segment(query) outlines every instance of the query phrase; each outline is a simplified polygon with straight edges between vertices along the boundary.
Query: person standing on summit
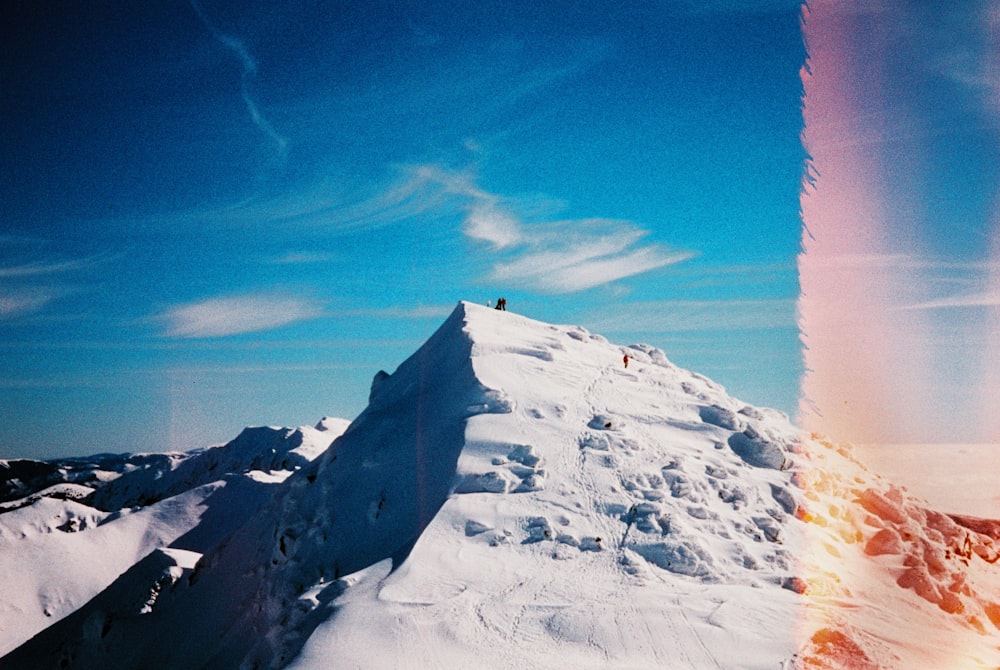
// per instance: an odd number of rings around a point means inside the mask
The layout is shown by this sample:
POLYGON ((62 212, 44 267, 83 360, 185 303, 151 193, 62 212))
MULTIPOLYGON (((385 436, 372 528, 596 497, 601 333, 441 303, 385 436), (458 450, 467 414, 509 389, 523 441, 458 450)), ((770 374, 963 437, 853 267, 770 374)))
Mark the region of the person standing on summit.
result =
POLYGON ((506 302, 505 298, 501 297, 500 297, 497 302, 495 309, 497 310, 501 310, 506 311, 506 302))

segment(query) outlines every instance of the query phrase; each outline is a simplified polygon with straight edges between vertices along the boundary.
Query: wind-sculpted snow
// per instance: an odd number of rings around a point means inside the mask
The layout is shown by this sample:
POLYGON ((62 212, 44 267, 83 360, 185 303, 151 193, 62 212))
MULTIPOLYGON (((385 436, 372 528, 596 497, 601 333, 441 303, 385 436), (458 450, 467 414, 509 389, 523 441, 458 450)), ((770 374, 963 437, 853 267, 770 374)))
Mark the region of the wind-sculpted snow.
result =
POLYGON ((736 401, 711 380, 673 365, 663 352, 644 344, 622 347, 576 326, 555 326, 463 302, 433 336, 391 375, 379 371, 372 383, 369 408, 318 459, 294 472, 255 514, 213 549, 208 540, 222 530, 185 536, 207 553, 192 570, 156 554, 74 615, 0 661, 2 667, 167 668, 487 667, 492 668, 880 668, 965 667, 953 658, 999 664, 1000 579, 992 572, 998 549, 985 524, 935 513, 858 464, 848 447, 801 434, 781 413, 736 401))

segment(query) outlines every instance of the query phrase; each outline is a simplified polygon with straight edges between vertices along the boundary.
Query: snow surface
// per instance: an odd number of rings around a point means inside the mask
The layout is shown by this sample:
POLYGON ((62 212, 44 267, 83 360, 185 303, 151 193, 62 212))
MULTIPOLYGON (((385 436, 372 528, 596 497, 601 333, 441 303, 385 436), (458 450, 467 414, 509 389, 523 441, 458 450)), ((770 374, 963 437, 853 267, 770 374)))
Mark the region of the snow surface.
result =
MULTIPOLYGON (((376 374, 368 407, 328 449, 279 484, 276 473, 240 477, 245 486, 269 486, 237 525, 224 512, 238 495, 190 520, 187 541, 146 554, 98 595, 1 660, 4 668, 354 668, 471 667, 498 668, 968 668, 1000 666, 999 523, 943 515, 864 467, 847 446, 802 434, 779 412, 747 406, 703 376, 675 367, 660 350, 643 345, 623 347, 578 327, 547 324, 463 302, 433 336, 392 374, 376 374), (209 522, 213 510, 229 522, 209 522)), ((12 532, 58 537, 41 514, 16 521, 12 532)), ((120 484, 102 494, 118 502, 133 500, 149 477, 136 474, 140 486, 120 484)), ((201 490, 197 488, 120 518, 130 518, 201 490)), ((161 476, 168 490, 183 463, 161 476)), ((59 579, 45 574, 27 592, 59 579)))
POLYGON ((285 469, 266 473, 250 467, 285 466, 289 460, 300 466, 324 451, 346 427, 347 421, 326 419, 324 427, 295 429, 251 428, 226 445, 184 454, 148 455, 103 455, 89 459, 72 459, 51 464, 21 461, 9 468, 14 474, 41 473, 45 476, 15 480, 8 490, 23 491, 49 483, 60 471, 66 479, 88 481, 92 486, 70 483, 55 483, 19 499, 0 503, 0 623, 0 654, 6 653, 90 600, 151 552, 174 545, 170 552, 204 552, 240 526, 272 496, 275 486, 291 473, 285 469), (101 509, 94 507, 94 487, 112 487, 113 495, 104 495, 101 509))

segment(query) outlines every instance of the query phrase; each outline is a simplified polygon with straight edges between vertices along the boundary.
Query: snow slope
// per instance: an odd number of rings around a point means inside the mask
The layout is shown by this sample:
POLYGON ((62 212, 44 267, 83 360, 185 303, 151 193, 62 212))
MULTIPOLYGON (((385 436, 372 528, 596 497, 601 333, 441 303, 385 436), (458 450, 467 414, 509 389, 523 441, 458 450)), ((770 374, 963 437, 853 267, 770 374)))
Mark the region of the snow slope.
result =
POLYGON ((0 654, 7 652, 90 600, 154 550, 170 546, 203 553, 244 523, 271 495, 293 467, 300 467, 323 452, 346 427, 346 420, 326 419, 317 426, 295 429, 249 428, 229 444, 184 454, 104 456, 47 463, 16 461, 8 471, 24 479, 9 478, 11 490, 28 490, 61 479, 70 481, 52 484, 21 499, 0 503, 0 587, 0 654), (94 485, 102 495, 102 510, 94 507, 94 485), (24 476, 24 472, 41 472, 45 478, 24 476), (71 482, 85 480, 90 487, 71 482))
POLYGON ((0 652, 8 651, 79 607, 114 581, 119 575, 156 548, 169 545, 197 524, 202 506, 218 486, 207 486, 133 513, 112 515, 75 502, 41 498, 32 504, 0 516, 0 574, 4 575, 0 588, 0 652))
POLYGON ((661 352, 641 344, 623 348, 577 327, 546 324, 463 302, 433 336, 391 375, 376 375, 368 408, 324 454, 289 477, 261 509, 191 568, 191 555, 152 554, 86 605, 0 661, 2 667, 231 668, 577 667, 588 668, 955 668, 1000 666, 1000 582, 994 565, 999 548, 989 524, 942 515, 865 468, 846 446, 799 433, 783 414, 742 404, 708 379, 673 366, 661 352))

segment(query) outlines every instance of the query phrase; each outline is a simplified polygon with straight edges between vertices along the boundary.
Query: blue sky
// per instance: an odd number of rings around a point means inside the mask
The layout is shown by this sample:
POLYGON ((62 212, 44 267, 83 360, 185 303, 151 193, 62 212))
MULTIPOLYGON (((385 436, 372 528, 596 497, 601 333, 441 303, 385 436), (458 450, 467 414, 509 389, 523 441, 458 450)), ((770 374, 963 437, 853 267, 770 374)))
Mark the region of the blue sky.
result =
MULTIPOLYGON (((646 342, 662 348, 675 363, 706 374, 746 401, 795 413, 803 367, 796 317, 803 149, 800 69, 805 56, 797 2, 774 2, 507 3, 288 2, 277 6, 203 0, 196 3, 42 3, 0 10, 7 34, 0 50, 2 227, 0 231, 0 458, 191 448, 229 439, 244 425, 313 423, 325 414, 351 418, 363 409, 373 373, 393 369, 430 334, 461 298, 484 303, 504 294, 511 310, 544 320, 580 324, 621 343, 646 342)), ((965 259, 986 235, 975 219, 992 201, 983 195, 966 235, 950 235, 949 254, 965 259)), ((969 160, 942 166, 948 179, 968 179, 969 160)), ((979 133, 972 124, 965 140, 974 146, 979 133)))

